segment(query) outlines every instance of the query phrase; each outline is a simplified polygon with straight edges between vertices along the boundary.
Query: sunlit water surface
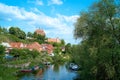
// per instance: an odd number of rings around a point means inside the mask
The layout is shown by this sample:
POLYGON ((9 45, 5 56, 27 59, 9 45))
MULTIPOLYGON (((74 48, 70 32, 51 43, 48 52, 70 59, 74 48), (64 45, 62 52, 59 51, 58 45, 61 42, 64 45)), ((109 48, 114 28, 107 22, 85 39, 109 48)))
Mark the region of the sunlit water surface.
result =
POLYGON ((66 68, 65 65, 66 64, 62 65, 52 65, 46 66, 46 68, 38 70, 37 72, 33 74, 34 73, 31 73, 27 74, 27 73, 21 77, 21 80, 74 80, 74 79, 77 75, 78 74, 74 71, 72 71, 66 68))

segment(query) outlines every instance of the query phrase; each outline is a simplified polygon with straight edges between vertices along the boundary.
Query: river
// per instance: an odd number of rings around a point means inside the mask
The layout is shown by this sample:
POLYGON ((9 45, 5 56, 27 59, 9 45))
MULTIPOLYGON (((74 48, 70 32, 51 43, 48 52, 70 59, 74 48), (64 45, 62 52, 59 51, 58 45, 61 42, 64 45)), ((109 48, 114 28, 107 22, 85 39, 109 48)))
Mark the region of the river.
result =
POLYGON ((50 65, 45 67, 44 69, 40 69, 35 73, 27 73, 20 77, 22 78, 19 80, 75 80, 73 79, 77 76, 77 72, 73 71, 70 70, 66 68, 65 64, 61 65, 56 65, 58 64, 54 65, 56 64, 52 65, 50 65))

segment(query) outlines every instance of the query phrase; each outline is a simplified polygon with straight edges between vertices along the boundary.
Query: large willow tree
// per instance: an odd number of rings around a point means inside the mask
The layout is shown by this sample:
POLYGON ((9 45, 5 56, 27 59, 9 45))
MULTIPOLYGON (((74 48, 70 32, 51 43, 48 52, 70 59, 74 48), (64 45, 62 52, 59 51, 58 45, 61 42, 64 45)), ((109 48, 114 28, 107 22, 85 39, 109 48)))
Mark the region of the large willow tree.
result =
POLYGON ((74 34, 75 38, 82 39, 82 41, 75 49, 73 57, 77 63, 81 65, 81 69, 80 76, 81 80, 120 80, 120 0, 100 0, 94 4, 90 7, 88 11, 84 12, 82 12, 75 25, 75 27, 74 34))

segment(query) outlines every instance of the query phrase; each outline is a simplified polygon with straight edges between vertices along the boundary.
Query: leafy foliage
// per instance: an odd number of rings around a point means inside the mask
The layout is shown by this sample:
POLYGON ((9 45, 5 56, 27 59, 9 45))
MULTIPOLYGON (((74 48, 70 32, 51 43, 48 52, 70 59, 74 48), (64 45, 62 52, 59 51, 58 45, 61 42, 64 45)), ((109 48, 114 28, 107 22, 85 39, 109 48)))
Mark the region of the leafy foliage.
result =
POLYGON ((81 44, 76 47, 74 47, 74 54, 73 56, 76 62, 80 64, 82 66, 82 70, 80 74, 81 80, 119 80, 120 78, 120 15, 119 10, 120 12, 120 5, 119 7, 120 1, 118 0, 100 0, 99 2, 94 4, 87 12, 82 12, 80 17, 75 25, 75 30, 74 32, 75 38, 82 38, 82 40, 81 44))
POLYGON ((0 34, 7 34, 8 32, 6 28, 2 28, 0 25, 0 34))
POLYGON ((26 36, 25 32, 20 29, 21 28, 16 27, 12 27, 9 29, 9 33, 12 34, 21 39, 25 39, 26 37, 26 36))
POLYGON ((71 54, 72 52, 72 47, 70 43, 67 43, 65 47, 65 52, 71 54))
POLYGON ((65 44, 65 42, 63 38, 61 41, 61 45, 64 46, 65 44))
POLYGON ((33 33, 29 32, 27 33, 27 37, 33 37, 33 33))
POLYGON ((5 52, 5 47, 1 45, 0 46, 0 54, 6 53, 5 52))
POLYGON ((3 57, 5 52, 5 47, 1 45, 0 46, 0 65, 3 61, 3 57))
POLYGON ((14 56, 17 55, 19 55, 19 59, 23 59, 36 58, 40 53, 39 52, 35 50, 31 51, 27 49, 12 49, 10 53, 11 54, 14 56))
POLYGON ((0 80, 9 80, 7 79, 12 80, 18 80, 18 78, 13 76, 15 73, 13 73, 17 70, 16 69, 4 67, 5 66, 0 65, 0 73, 1 71, 0 76, 0 80))
POLYGON ((40 44, 45 42, 45 36, 38 34, 34 33, 33 36, 35 39, 35 41, 39 42, 40 44))

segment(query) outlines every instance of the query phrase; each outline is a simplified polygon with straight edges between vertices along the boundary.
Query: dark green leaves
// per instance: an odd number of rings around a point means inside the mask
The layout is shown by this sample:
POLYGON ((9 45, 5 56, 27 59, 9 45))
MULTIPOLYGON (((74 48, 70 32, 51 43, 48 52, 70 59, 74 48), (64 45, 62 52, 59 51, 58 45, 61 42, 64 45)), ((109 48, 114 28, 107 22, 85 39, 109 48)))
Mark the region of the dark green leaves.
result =
POLYGON ((12 27, 9 29, 9 33, 16 36, 17 37, 21 39, 25 39, 26 37, 26 36, 25 32, 20 29, 21 28, 16 27, 12 27))
POLYGON ((74 32, 75 38, 82 38, 82 41, 80 45, 79 45, 73 50, 74 54, 73 56, 74 60, 82 66, 82 70, 80 74, 81 78, 81 79, 86 80, 119 80, 120 78, 120 57, 117 56, 120 56, 120 14, 118 10, 119 10, 120 5, 120 1, 114 0, 100 0, 99 2, 95 4, 86 12, 82 12, 82 13, 77 21, 75 25, 75 30, 74 32), (119 3, 116 3, 117 2, 119 3))

